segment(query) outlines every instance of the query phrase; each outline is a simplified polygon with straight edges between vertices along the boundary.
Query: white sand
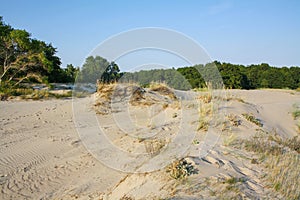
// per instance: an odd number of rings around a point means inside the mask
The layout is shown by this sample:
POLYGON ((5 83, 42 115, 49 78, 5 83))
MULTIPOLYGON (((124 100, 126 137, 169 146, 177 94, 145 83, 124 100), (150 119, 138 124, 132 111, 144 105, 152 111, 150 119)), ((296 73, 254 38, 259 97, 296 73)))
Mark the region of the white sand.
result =
MULTIPOLYGON (((252 113, 263 122, 265 131, 274 131, 285 137, 290 137, 298 134, 295 122, 291 115, 293 104, 300 103, 300 94, 292 91, 276 90, 263 90, 247 91, 235 90, 227 91, 226 95, 233 98, 221 108, 222 112, 236 114, 241 121, 241 126, 232 129, 222 134, 214 147, 209 148, 204 161, 199 158, 199 151, 206 148, 202 141, 213 138, 206 137, 205 132, 196 132, 198 116, 197 106, 188 101, 183 103, 184 113, 176 107, 169 107, 165 110, 158 106, 152 108, 151 112, 146 112, 143 107, 130 107, 131 122, 138 126, 133 129, 128 125, 126 117, 122 116, 126 110, 122 104, 115 104, 119 111, 110 115, 96 115, 103 131, 114 144, 127 153, 148 153, 140 137, 152 135, 149 131, 158 132, 157 138, 167 137, 166 142, 171 141, 174 136, 178 139, 177 143, 168 148, 175 151, 179 148, 178 141, 185 143, 194 139, 185 137, 184 133, 194 132, 196 140, 200 141, 199 145, 190 145, 189 151, 184 154, 197 166, 199 173, 189 177, 189 183, 180 184, 169 177, 165 170, 150 173, 134 174, 121 172, 108 167, 92 156, 82 143, 83 138, 78 135, 73 119, 72 100, 22 101, 10 101, 0 102, 0 184, 1 190, 0 199, 119 199, 126 196, 136 199, 154 199, 171 197, 180 199, 214 198, 207 185, 207 179, 215 180, 230 176, 238 176, 247 177, 247 181, 244 185, 243 194, 249 198, 269 198, 273 192, 264 185, 259 176, 262 170, 256 165, 250 164, 250 159, 241 159, 252 155, 243 151, 234 151, 229 147, 224 146, 224 142, 231 134, 240 137, 249 137, 255 135, 255 130, 259 128, 242 117, 241 113, 252 113), (133 137, 129 135, 124 135, 120 127, 133 134, 141 134, 133 137), (186 189, 199 187, 197 191, 190 191, 186 189), (181 118, 185 116, 184 124, 180 124, 181 118), (117 127, 114 118, 121 123, 117 127), (181 127, 186 127, 179 133, 181 127), (173 118, 175 112, 178 116, 173 118), (237 100, 243 99, 244 103, 237 100)), ((161 166, 173 160, 167 152, 162 158, 155 160, 160 154, 149 158, 149 162, 155 162, 154 167, 165 157, 165 162, 160 162, 161 166)), ((122 169, 127 163, 116 153, 114 159, 119 160, 121 164, 116 166, 122 169)), ((89 105, 82 105, 87 112, 94 112, 89 105)), ((223 186, 210 184, 217 189, 223 186)))

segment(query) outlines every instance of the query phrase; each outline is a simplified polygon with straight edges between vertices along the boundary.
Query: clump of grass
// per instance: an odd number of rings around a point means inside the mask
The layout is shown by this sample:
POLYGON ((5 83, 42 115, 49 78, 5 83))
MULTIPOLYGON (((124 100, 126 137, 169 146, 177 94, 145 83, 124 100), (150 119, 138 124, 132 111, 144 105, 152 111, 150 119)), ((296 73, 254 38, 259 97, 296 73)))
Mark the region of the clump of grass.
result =
POLYGON ((200 130, 207 131, 209 127, 209 123, 211 120, 213 112, 213 102, 211 100, 211 95, 207 95, 209 96, 203 96, 200 98, 198 97, 199 101, 200 99, 199 116, 199 120, 198 131, 200 130))
POLYGON ((168 166, 166 172, 169 173, 172 178, 177 179, 184 179, 193 174, 197 173, 197 172, 192 164, 187 162, 185 159, 180 159, 175 161, 168 166))
POLYGON ((245 182, 246 180, 244 178, 230 177, 231 178, 227 178, 223 183, 223 184, 227 184, 225 189, 229 191, 233 191, 237 193, 241 192, 240 191, 239 186, 240 184, 245 182))
POLYGON ((97 93, 98 97, 106 100, 110 100, 114 90, 115 90, 116 86, 116 84, 114 83, 107 84, 103 83, 99 83, 97 86, 97 93))
POLYGON ((267 170, 266 179, 274 189, 279 192, 287 199, 300 199, 300 186, 299 181, 300 167, 300 139, 297 137, 286 139, 284 139, 279 136, 275 134, 267 137, 263 136, 256 136, 251 139, 243 141, 244 147, 247 151, 257 152, 261 157, 262 163, 267 170))
POLYGON ((116 83, 104 84, 106 83, 100 83, 97 85, 96 100, 96 101, 94 105, 96 109, 96 113, 99 114, 105 115, 110 113, 111 111, 111 101, 113 93, 114 92, 117 85, 116 83))
POLYGON ((210 91, 209 93, 202 95, 198 96, 197 99, 198 99, 204 103, 210 103, 212 100, 212 94, 210 91))
POLYGON ((295 151, 300 154, 300 138, 298 136, 292 137, 294 138, 290 138, 284 139, 279 136, 280 135, 275 134, 273 135, 271 135, 267 138, 271 141, 273 141, 280 145, 284 147, 288 147, 291 150, 295 151))
POLYGON ((255 118, 256 117, 252 114, 244 113, 241 115, 246 118, 245 119, 255 124, 260 127, 263 127, 263 124, 259 119, 255 118))
POLYGON ((201 118, 199 121, 199 125, 197 130, 200 131, 200 130, 207 131, 209 127, 209 121, 205 120, 207 119, 201 118))
POLYGON ((292 112, 292 115, 295 121, 299 116, 300 118, 300 110, 296 110, 292 112))
POLYGON ((232 114, 230 114, 226 116, 227 120, 229 121, 232 126, 239 127, 237 126, 241 125, 241 122, 236 115, 232 114))
POLYGON ((295 120, 296 119, 299 117, 300 117, 300 110, 295 110, 292 114, 295 120))
POLYGON ((162 95, 167 96, 171 99, 174 100, 178 99, 177 98, 175 94, 170 87, 166 86, 168 85, 164 83, 152 82, 151 82, 149 87, 150 91, 154 91, 160 93, 162 95))
POLYGON ((278 146, 276 142, 275 144, 273 141, 268 140, 262 136, 254 136, 254 137, 248 140, 245 140, 243 141, 244 147, 247 151, 250 151, 262 154, 271 155, 278 155, 282 154, 284 150, 282 146, 278 146))
MULTIPOLYGON (((296 120, 297 120, 300 116, 300 105, 294 104, 293 106, 294 108, 294 112, 293 110, 292 115, 295 121, 296 120)), ((300 120, 296 121, 296 125, 298 133, 300 134, 300 120)))
POLYGON ((241 178, 233 177, 229 177, 231 178, 227 178, 224 182, 224 183, 231 184, 235 184, 241 182, 242 183, 246 181, 245 178, 239 177, 241 178))
POLYGON ((163 148, 164 147, 165 147, 167 142, 166 141, 165 139, 157 139, 153 140, 144 140, 146 152, 150 155, 153 156, 157 155, 163 148))

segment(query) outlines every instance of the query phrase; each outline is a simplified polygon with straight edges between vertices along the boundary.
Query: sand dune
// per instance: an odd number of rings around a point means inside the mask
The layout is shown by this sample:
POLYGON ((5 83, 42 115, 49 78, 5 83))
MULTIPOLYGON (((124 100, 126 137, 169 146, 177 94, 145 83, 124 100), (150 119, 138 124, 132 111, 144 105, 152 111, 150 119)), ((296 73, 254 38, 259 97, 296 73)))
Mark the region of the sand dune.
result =
POLYGON ((130 104, 130 96, 123 95, 123 99, 114 98, 113 104, 101 104, 101 106, 110 105, 108 114, 97 114, 97 95, 75 100, 75 112, 72 108, 72 100, 24 101, 8 101, 0 102, 0 184, 1 188, 0 199, 161 199, 214 199, 235 197, 252 199, 263 198, 283 198, 280 194, 269 187, 261 177, 266 170, 257 164, 253 164, 254 153, 235 148, 228 144, 238 138, 244 139, 254 136, 257 131, 274 132, 285 138, 299 135, 296 123, 291 114, 294 104, 300 103, 300 93, 284 90, 256 90, 252 91, 230 90, 223 97, 216 110, 219 115, 213 115, 208 131, 197 130, 199 122, 199 100, 193 98, 201 94, 195 93, 176 93, 183 98, 173 99, 157 92, 146 91, 145 95, 139 104, 130 104), (190 175, 187 180, 179 181, 171 178, 164 167, 182 156, 197 169, 197 173, 190 175), (250 113, 264 125, 261 127, 251 122, 244 117, 243 113, 250 113), (238 126, 220 120, 223 118, 228 119, 228 115, 234 116, 238 126), (114 152, 105 142, 109 140, 113 147, 118 147, 118 151, 114 152), (90 120, 95 120, 101 128, 90 129, 95 124, 90 120), (146 173, 127 173, 135 170, 146 173), (235 180, 233 186, 228 180, 235 180), (84 136, 85 131, 92 131, 84 136), (229 190, 230 185, 236 189, 229 190), (106 140, 100 140, 101 136, 106 140))

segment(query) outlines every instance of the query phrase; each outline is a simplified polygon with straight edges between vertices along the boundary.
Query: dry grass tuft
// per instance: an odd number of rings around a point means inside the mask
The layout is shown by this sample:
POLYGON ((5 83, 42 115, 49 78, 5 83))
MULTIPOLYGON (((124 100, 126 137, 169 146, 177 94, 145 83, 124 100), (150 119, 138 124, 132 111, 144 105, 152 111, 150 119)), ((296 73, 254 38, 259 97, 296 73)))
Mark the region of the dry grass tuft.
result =
POLYGON ((111 99, 114 91, 117 85, 116 83, 112 83, 108 84, 101 83, 97 85, 96 102, 94 105, 96 109, 96 113, 99 114, 104 114, 102 115, 109 114, 111 111, 111 99))
POLYGON ((167 142, 166 141, 165 139, 157 139, 153 140, 146 140, 144 141, 145 145, 146 152, 152 156, 154 156, 158 154, 163 148, 164 147, 165 147, 167 142))
POLYGON ((237 126, 241 125, 241 120, 239 120, 237 116, 233 114, 230 114, 226 116, 227 119, 232 126, 239 127, 237 126))
POLYGON ((210 103, 212 100, 212 95, 210 92, 207 94, 201 95, 196 98, 199 99, 201 102, 206 103, 210 103))
POLYGON ((197 98, 200 100, 199 115, 199 122, 198 131, 200 130, 207 131, 209 126, 209 124, 212 118, 213 112, 213 104, 211 96, 212 96, 211 93, 197 98))
POLYGON ((170 99, 174 100, 178 99, 177 98, 175 94, 170 87, 169 87, 164 83, 151 82, 150 85, 150 91, 158 92, 160 94, 164 96, 168 96, 170 99))
POLYGON ((262 135, 253 137, 252 139, 246 140, 243 141, 244 148, 248 151, 257 152, 261 157, 262 163, 267 170, 266 179, 270 184, 270 186, 283 195, 287 199, 300 199, 300 186, 299 181, 300 167, 300 139, 297 137, 286 139, 281 138, 279 135, 274 134, 267 137, 262 135))
POLYGON ((263 127, 263 123, 252 114, 244 113, 241 115, 247 120, 255 124, 260 127, 263 127))

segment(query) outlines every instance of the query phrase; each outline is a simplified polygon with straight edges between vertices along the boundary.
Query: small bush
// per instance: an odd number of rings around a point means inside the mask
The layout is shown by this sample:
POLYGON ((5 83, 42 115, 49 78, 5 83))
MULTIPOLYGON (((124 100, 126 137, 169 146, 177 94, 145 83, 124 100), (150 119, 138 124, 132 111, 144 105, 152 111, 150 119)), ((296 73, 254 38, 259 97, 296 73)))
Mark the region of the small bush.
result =
POLYGON ((255 124, 260 127, 263 127, 263 124, 259 119, 255 118, 253 114, 243 113, 242 116, 246 118, 244 119, 246 119, 251 122, 255 124))
POLYGON ((168 166, 166 171, 169 173, 172 178, 177 179, 182 179, 186 178, 186 177, 191 175, 197 173, 197 172, 192 164, 187 162, 185 159, 179 159, 181 160, 177 160, 168 166))

